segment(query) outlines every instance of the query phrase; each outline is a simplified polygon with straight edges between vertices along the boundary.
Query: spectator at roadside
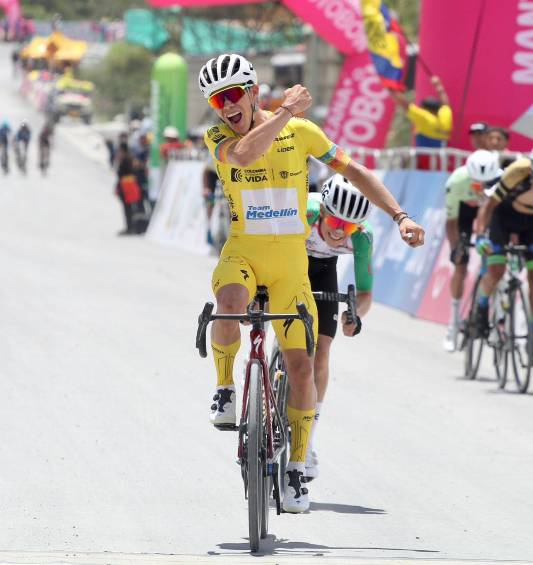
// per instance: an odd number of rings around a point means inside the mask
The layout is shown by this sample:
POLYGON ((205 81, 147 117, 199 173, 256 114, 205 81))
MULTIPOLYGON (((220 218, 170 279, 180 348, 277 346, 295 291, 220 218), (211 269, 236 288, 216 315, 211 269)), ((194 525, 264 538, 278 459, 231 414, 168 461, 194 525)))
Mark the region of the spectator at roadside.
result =
POLYGON ((469 130, 469 136, 471 145, 474 150, 482 149, 489 150, 489 127, 487 123, 483 122, 475 122, 470 125, 469 130))
POLYGON ((508 148, 510 137, 510 135, 507 129, 500 127, 494 126, 489 128, 488 133, 488 140, 489 150, 504 151, 508 148))
POLYGON ((113 139, 107 138, 105 138, 105 144, 108 151, 108 154, 109 164, 112 169, 114 166, 116 155, 116 150, 115 145, 112 140, 113 139))
POLYGON ((406 116, 413 125, 415 137, 415 145, 418 147, 427 147, 436 148, 445 147, 452 133, 453 121, 452 112, 447 94, 439 77, 433 76, 431 81, 438 95, 438 98, 430 97, 424 98, 419 105, 408 101, 404 93, 394 90, 389 91, 392 98, 398 104, 406 111, 406 116))
POLYGON ((123 205, 126 226, 124 230, 120 231, 118 235, 125 235, 137 233, 134 222, 134 214, 137 213, 142 197, 141 190, 136 180, 132 156, 127 143, 120 143, 117 155, 118 168, 117 175, 116 194, 121 201, 123 205))
POLYGON ((160 154, 165 163, 168 162, 170 152, 182 149, 188 146, 187 142, 180 142, 180 134, 177 128, 171 126, 167 126, 163 132, 163 136, 164 140, 160 147, 160 154))
MULTIPOLYGON (((489 149, 503 153, 507 152, 508 147, 510 139, 509 131, 503 127, 493 126, 488 130, 488 139, 489 149)), ((500 165, 503 170, 510 165, 516 158, 510 154, 508 152, 507 155, 500 155, 500 165)))
POLYGON ((135 175, 142 194, 142 199, 145 204, 147 210, 149 210, 151 206, 148 196, 148 188, 149 170, 148 172, 150 153, 150 143, 147 134, 145 132, 139 136, 137 147, 133 150, 134 162, 133 160, 135 175))

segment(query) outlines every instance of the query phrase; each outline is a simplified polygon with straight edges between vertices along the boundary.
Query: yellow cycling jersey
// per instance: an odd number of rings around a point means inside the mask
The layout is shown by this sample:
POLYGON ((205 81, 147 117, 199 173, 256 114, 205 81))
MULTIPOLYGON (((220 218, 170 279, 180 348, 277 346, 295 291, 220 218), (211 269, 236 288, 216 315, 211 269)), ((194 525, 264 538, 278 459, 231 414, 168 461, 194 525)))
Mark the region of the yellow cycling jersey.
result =
POLYGON ((532 160, 524 156, 510 164, 504 171, 498 183, 491 189, 491 196, 500 202, 509 197, 515 197, 524 192, 531 190, 532 186, 533 164, 532 160))
POLYGON ((205 142, 215 161, 218 174, 231 210, 231 236, 270 236, 306 239, 310 231, 306 218, 308 185, 308 173, 307 158, 311 155, 338 172, 344 171, 350 159, 344 152, 328 139, 319 127, 307 119, 293 117, 279 133, 266 153, 248 167, 240 167, 226 161, 226 153, 231 144, 226 142, 230 139, 238 140, 242 137, 224 123, 211 127, 204 136, 205 142))

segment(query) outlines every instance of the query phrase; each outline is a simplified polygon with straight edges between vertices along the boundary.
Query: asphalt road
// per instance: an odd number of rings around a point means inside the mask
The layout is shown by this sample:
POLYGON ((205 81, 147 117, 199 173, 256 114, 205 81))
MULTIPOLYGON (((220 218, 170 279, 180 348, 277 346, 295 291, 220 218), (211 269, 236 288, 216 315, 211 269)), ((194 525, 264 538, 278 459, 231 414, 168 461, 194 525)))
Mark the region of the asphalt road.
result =
MULTIPOLYGON (((155 246, 139 237, 117 237, 122 225, 121 209, 112 192, 113 174, 78 149, 66 124, 58 136, 48 177, 40 177, 33 153, 26 178, 14 171, 0 180, 0 462, 0 563, 145 563, 248 562, 247 516, 239 470, 235 463, 236 436, 209 428, 208 412, 214 379, 211 361, 199 359, 194 347, 195 321, 204 301, 210 298, 210 276, 215 259, 155 246)), ((261 563, 346 563, 361 559, 533 560, 533 396, 498 392, 488 365, 477 383, 461 379, 461 358, 441 351, 443 329, 376 304, 366 320, 363 334, 353 340, 339 336, 333 347, 331 384, 317 438, 321 476, 310 485, 311 511, 303 515, 273 516, 261 563)), ((0 113, 14 123, 28 117, 36 129, 42 121, 13 89, 6 47, 0 48, 0 113)))

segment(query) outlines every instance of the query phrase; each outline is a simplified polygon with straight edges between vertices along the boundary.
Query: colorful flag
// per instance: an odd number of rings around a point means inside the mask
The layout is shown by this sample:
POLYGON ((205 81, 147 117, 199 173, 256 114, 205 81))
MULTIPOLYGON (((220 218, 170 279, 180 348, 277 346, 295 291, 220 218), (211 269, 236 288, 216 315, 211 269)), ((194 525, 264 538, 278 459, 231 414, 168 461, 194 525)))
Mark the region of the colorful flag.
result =
POLYGON ((360 0, 363 17, 368 43, 368 49, 377 72, 386 88, 403 91, 406 87, 403 81, 404 75, 404 61, 405 41, 400 27, 397 21, 391 14, 387 6, 383 4, 382 0, 360 0))

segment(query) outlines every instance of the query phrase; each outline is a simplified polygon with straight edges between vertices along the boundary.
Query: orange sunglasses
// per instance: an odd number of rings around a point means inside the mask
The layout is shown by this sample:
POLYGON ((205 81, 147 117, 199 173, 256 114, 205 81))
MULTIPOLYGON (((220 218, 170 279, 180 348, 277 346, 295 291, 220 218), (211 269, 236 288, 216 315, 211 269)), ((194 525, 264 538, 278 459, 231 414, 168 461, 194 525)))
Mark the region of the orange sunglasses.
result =
POLYGON ((246 91, 244 87, 240 85, 236 85, 220 91, 215 93, 209 97, 208 102, 213 108, 219 110, 223 108, 225 103, 226 97, 232 103, 236 103, 242 98, 246 91))
POLYGON ((348 222, 344 220, 331 215, 324 216, 324 221, 327 226, 334 230, 343 230, 346 236, 352 235, 354 233, 359 230, 359 225, 354 223, 348 222))

